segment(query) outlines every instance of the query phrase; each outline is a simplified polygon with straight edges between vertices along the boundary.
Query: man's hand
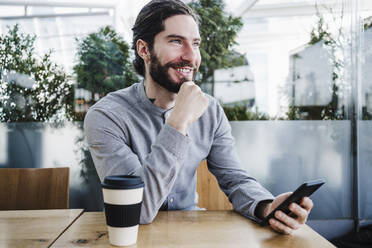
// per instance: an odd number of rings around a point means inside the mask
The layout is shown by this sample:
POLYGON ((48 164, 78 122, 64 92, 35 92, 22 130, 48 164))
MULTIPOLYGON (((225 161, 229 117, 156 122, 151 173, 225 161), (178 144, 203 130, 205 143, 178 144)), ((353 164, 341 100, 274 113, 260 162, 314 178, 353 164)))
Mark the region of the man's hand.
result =
POLYGON ((167 123, 185 135, 187 131, 187 128, 190 124, 198 119, 204 113, 208 106, 208 99, 201 90, 199 86, 190 81, 183 83, 177 96, 174 108, 167 121, 167 123))
MULTIPOLYGON (((301 225, 306 223, 309 214, 313 206, 312 200, 308 197, 304 197, 299 205, 295 203, 290 203, 289 208, 294 216, 289 216, 281 211, 275 211, 275 218, 271 218, 269 221, 270 226, 276 231, 286 234, 291 234, 294 230, 298 229, 301 225)), ((291 192, 287 192, 276 197, 272 203, 267 204, 263 210, 263 216, 266 217, 270 213, 277 207, 287 198, 293 193, 291 192)))

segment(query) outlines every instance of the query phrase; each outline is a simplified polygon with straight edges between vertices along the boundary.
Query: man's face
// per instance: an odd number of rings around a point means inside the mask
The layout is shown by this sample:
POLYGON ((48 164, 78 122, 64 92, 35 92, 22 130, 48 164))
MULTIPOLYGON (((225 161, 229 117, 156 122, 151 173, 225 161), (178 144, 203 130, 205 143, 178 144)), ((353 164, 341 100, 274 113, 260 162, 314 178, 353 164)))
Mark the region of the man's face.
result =
POLYGON ((164 22, 165 30, 159 33, 155 36, 153 48, 151 52, 150 68, 149 72, 153 80, 160 85, 171 92, 178 93, 179 90, 183 82, 194 80, 201 62, 201 58, 199 49, 200 41, 200 37, 198 27, 196 23, 192 17, 188 15, 177 15, 167 18, 164 22))

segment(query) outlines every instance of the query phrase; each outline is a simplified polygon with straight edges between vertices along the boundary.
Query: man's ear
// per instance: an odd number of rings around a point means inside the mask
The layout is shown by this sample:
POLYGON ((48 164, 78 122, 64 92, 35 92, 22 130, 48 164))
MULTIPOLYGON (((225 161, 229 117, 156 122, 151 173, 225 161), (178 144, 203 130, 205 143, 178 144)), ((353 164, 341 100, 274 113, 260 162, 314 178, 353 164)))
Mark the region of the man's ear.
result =
POLYGON ((137 39, 136 47, 138 55, 146 62, 148 62, 150 59, 150 51, 147 42, 146 42, 141 39, 139 39, 138 41, 137 39))

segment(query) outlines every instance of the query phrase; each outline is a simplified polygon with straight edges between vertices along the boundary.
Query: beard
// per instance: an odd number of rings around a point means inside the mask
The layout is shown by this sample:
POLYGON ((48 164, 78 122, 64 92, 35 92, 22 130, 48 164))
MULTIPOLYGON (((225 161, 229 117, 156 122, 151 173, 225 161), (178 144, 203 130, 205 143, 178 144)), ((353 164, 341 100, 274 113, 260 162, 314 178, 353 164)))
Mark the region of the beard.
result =
POLYGON ((197 69, 193 65, 186 61, 174 62, 169 62, 164 65, 161 65, 160 62, 157 57, 153 52, 151 52, 150 57, 150 70, 149 72, 153 80, 159 85, 169 91, 174 93, 178 93, 183 83, 190 80, 185 77, 181 77, 180 82, 175 82, 175 81, 171 79, 168 72, 170 68, 176 69, 178 67, 189 67, 193 68, 192 82, 193 81, 194 81, 197 73, 197 69))

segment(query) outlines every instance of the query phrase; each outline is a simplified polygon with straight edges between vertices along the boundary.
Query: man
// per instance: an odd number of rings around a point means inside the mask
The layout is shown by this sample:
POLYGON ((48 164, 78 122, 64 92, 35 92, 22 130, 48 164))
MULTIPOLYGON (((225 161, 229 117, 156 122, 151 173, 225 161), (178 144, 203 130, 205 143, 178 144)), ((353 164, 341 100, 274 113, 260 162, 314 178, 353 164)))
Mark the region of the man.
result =
MULTIPOLYGON (((197 210, 196 169, 202 160, 207 159, 208 168, 216 177, 221 188, 232 203, 234 210, 247 217, 258 220, 267 215, 291 193, 283 194, 275 198, 254 179, 242 169, 234 149, 234 141, 228 121, 218 101, 209 95, 205 95, 193 81, 201 62, 199 47, 201 42, 197 18, 191 9, 179 0, 153 0, 140 11, 133 29, 133 47, 135 54, 134 66, 137 72, 144 77, 144 82, 109 94, 92 107, 87 114, 84 127, 88 144, 99 176, 102 181, 105 176, 115 174, 129 174, 140 175, 145 183, 144 195, 140 220, 142 224, 152 222, 159 210, 197 210)), ((280 212, 276 212, 277 219, 270 219, 271 228, 279 232, 289 234, 305 222, 313 204, 309 198, 304 198, 300 205, 292 204, 290 208, 297 217, 291 217, 280 212)))

